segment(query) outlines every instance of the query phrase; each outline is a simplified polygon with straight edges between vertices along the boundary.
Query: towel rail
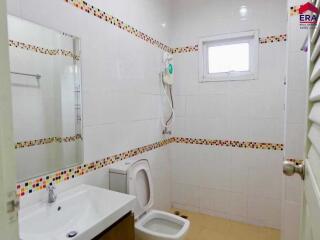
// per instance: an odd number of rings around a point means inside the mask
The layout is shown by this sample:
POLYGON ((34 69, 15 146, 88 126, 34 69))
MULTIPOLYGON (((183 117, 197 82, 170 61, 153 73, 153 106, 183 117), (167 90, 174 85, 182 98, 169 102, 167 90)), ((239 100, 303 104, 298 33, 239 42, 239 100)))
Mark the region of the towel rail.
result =
POLYGON ((11 71, 10 73, 12 74, 26 76, 34 77, 38 80, 41 79, 41 75, 39 74, 31 74, 27 73, 15 72, 11 71))

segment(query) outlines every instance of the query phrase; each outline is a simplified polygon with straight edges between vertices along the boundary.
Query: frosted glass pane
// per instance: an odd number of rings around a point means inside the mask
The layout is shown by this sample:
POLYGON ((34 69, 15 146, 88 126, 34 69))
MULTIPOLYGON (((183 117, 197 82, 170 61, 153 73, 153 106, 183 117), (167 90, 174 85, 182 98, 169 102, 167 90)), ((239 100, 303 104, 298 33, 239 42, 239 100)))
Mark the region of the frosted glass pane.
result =
POLYGON ((249 43, 241 43, 237 44, 234 44, 218 46, 208 47, 208 55, 209 73, 223 73, 233 71, 249 71, 249 43))

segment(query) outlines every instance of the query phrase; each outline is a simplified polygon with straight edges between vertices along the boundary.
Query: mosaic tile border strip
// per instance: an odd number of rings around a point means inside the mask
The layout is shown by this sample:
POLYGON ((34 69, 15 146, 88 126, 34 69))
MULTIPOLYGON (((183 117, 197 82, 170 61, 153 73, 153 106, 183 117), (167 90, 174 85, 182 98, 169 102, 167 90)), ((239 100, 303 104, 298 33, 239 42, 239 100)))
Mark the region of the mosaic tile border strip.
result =
POLYGON ((193 52, 197 52, 199 49, 198 43, 197 45, 191 46, 181 47, 173 48, 172 50, 172 54, 187 53, 193 52))
POLYGON ((287 40, 287 34, 283 34, 276 36, 277 35, 272 36, 268 36, 263 38, 259 38, 259 43, 261 44, 265 44, 279 42, 286 42, 287 40))
POLYGON ((96 7, 82 0, 63 0, 67 3, 71 4, 77 8, 87 13, 100 19, 113 25, 118 28, 127 32, 143 40, 144 41, 165 51, 170 52, 172 51, 170 47, 165 44, 146 34, 132 26, 115 17, 96 7))
POLYGON ((271 150, 276 150, 283 151, 284 149, 284 145, 282 144, 268 143, 250 142, 246 141, 224 140, 217 140, 203 139, 193 138, 175 137, 175 142, 177 143, 192 144, 206 145, 217 146, 229 147, 248 148, 254 149, 271 150))
POLYGON ((13 40, 9 40, 9 47, 13 47, 31 51, 38 53, 44 54, 52 56, 62 56, 69 57, 75 60, 80 60, 80 56, 77 55, 72 52, 72 51, 60 49, 51 49, 45 48, 30 44, 13 40))
POLYGON ((290 158, 286 160, 290 162, 291 162, 297 165, 299 165, 303 163, 304 161, 305 160, 297 159, 290 158))
MULTIPOLYGON (((172 48, 165 44, 159 41, 145 33, 128 24, 117 18, 94 6, 89 4, 83 0, 63 0, 66 2, 83 11, 104 21, 111 24, 120 29, 125 31, 134 36, 141 39, 146 42, 150 44, 163 50, 173 54, 186 53, 196 52, 200 49, 197 44, 195 45, 180 47, 172 48)), ((287 41, 287 34, 283 34, 279 36, 271 36, 260 38, 260 43, 263 44, 276 42, 287 41)))
MULTIPOLYGON (((286 42, 287 40, 287 34, 282 34, 278 35, 274 35, 265 37, 260 37, 259 39, 259 43, 262 44, 267 44, 279 42, 286 42)), ((199 47, 197 44, 193 46, 180 47, 174 48, 172 50, 172 54, 188 53, 195 52, 199 51, 199 47)))
POLYGON ((291 6, 289 10, 289 14, 290 16, 294 16, 299 15, 299 10, 301 6, 302 5, 299 5, 295 6, 291 6))
POLYGON ((162 140, 158 142, 141 147, 130 150, 119 154, 116 154, 94 162, 73 167, 33 179, 19 183, 16 186, 17 193, 19 197, 23 197, 29 194, 45 189, 48 185, 53 184, 58 184, 99 169, 119 161, 127 159, 158 148, 168 145, 172 143, 195 144, 203 145, 220 146, 228 147, 249 148, 254 149, 273 150, 277 150, 282 151, 285 145, 281 144, 265 143, 251 142, 242 141, 222 140, 217 140, 201 139, 193 138, 173 137, 168 139, 162 140))
POLYGON ((174 137, 169 139, 161 140, 161 141, 141 147, 137 148, 118 154, 116 154, 94 162, 66 169, 50 174, 23 182, 17 184, 16 187, 17 193, 19 197, 23 197, 34 192, 46 189, 47 186, 53 184, 59 184, 79 176, 81 176, 114 163, 122 160, 130 158, 149 151, 159 148, 174 142, 174 137))
POLYGON ((66 142, 64 143, 78 141, 78 140, 82 140, 82 138, 81 134, 78 134, 74 136, 62 137, 52 137, 26 141, 18 142, 15 145, 15 149, 19 149, 29 147, 33 147, 33 146, 49 144, 54 143, 59 143, 66 142))

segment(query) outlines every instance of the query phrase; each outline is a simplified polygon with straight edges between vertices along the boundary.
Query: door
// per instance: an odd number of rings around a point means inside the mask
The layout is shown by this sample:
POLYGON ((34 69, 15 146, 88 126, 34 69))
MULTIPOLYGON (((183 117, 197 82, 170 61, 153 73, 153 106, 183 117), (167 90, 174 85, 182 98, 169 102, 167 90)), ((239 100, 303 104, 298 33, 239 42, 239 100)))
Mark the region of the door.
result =
POLYGON ((308 71, 309 73, 309 95, 308 118, 308 127, 306 151, 305 168, 304 190, 303 195, 303 201, 301 219, 300 240, 320 240, 320 159, 320 54, 320 43, 319 32, 320 28, 319 21, 315 29, 316 30, 310 32, 309 37, 308 71))
POLYGON ((6 4, 5 0, 0 0, 0 239, 14 240, 18 240, 18 231, 17 208, 17 197, 15 188, 16 182, 16 166, 14 156, 12 124, 11 101, 11 94, 9 70, 8 40, 7 33, 7 21, 6 4))

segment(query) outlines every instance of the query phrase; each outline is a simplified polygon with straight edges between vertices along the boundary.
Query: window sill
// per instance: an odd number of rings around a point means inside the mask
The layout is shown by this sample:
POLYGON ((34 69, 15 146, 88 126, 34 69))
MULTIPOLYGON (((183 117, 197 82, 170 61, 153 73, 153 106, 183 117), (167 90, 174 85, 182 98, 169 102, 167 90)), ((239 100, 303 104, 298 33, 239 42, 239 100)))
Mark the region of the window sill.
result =
POLYGON ((216 76, 208 75, 200 77, 200 82, 214 82, 231 81, 244 81, 253 80, 257 80, 257 76, 254 74, 244 74, 246 75, 230 76, 216 76))

